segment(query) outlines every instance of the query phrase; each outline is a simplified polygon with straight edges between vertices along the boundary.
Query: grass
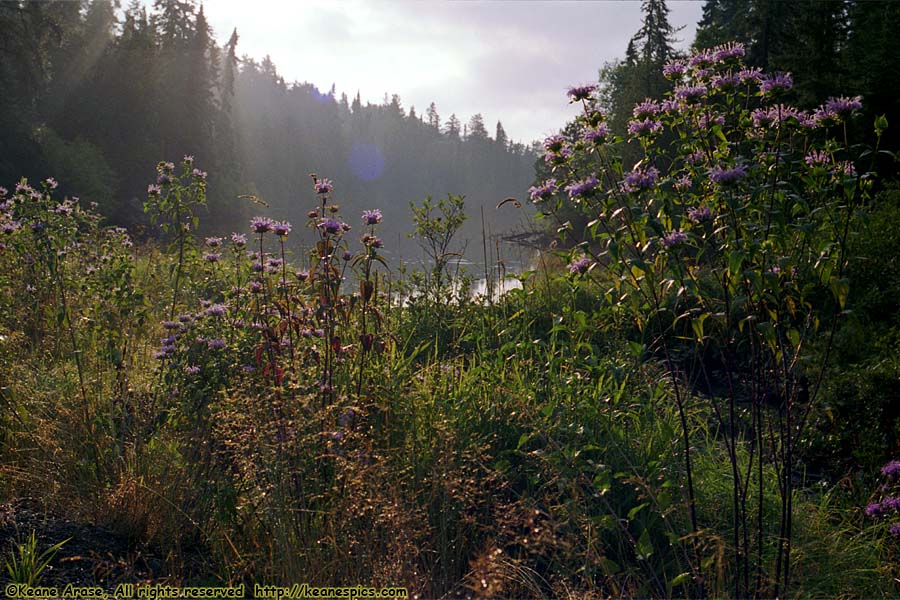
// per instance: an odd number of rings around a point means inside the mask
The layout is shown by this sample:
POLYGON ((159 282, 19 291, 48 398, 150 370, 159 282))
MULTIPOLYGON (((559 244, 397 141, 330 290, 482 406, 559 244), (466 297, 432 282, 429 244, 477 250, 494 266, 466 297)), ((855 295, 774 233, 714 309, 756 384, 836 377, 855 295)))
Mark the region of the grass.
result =
MULTIPOLYGON (((0 485, 6 498, 39 497, 47 509, 106 526, 138 545, 148 544, 165 557, 165 577, 171 582, 363 584, 403 586, 425 598, 465 592, 480 597, 678 597, 698 594, 693 568, 711 597, 728 597, 732 586, 729 462, 708 408, 694 397, 687 401, 701 529, 692 537, 686 510, 680 429, 670 381, 654 358, 628 343, 631 332, 604 311, 603 285, 572 290, 564 277, 543 273, 491 306, 468 301, 387 307, 383 295, 363 326, 352 311, 338 314, 339 346, 353 346, 361 333, 375 331, 377 346, 361 361, 358 349, 333 349, 335 393, 319 391, 324 344, 317 336, 300 337, 278 356, 285 380, 278 384, 258 335, 235 324, 262 315, 255 303, 229 299, 227 267, 215 274, 199 257, 185 263, 178 311, 194 311, 204 297, 236 307, 223 322, 197 319, 200 333, 227 338, 225 355, 186 343, 168 363, 152 359, 168 315, 175 258, 169 252, 140 247, 125 280, 131 300, 117 300, 84 273, 71 274, 69 302, 89 400, 90 421, 82 419, 77 369, 61 320, 52 318, 54 290, 45 290, 45 311, 38 318, 7 279, 0 345, 0 399, 3 403, 0 485), (201 377, 191 377, 184 368, 201 364, 201 377)), ((796 597, 889 597, 897 593, 897 542, 864 520, 859 507, 864 491, 847 489, 845 481, 831 487, 805 487, 795 491, 794 585, 788 595, 796 597)), ((19 545, 14 578, 37 577, 54 554, 19 545)), ((777 531, 778 479, 769 473, 764 491, 767 531, 777 531)), ((291 287, 299 310, 323 310, 315 286, 291 287)), ((763 547, 764 563, 772 564, 774 546, 763 547)), ((271 307, 278 311, 283 297, 273 293, 271 307)))

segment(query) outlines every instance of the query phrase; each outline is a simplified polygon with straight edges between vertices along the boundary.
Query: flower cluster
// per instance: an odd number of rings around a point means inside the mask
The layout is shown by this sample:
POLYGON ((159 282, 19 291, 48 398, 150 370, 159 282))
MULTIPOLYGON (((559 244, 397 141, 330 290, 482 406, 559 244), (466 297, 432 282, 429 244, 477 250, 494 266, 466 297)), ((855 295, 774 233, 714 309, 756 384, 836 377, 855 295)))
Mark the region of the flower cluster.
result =
MULTIPOLYGON (((865 514, 870 517, 876 519, 893 516, 894 520, 900 518, 896 516, 900 511, 900 496, 890 494, 891 491, 897 492, 898 484, 900 484, 900 461, 896 460, 891 460, 882 467, 881 472, 885 482, 880 488, 884 494, 880 501, 870 502, 865 509, 865 514)), ((900 536, 900 521, 891 524, 888 529, 891 534, 896 536, 900 536)))
POLYGON ((633 170, 625 177, 621 187, 624 192, 637 192, 654 186, 659 176, 659 171, 654 166, 646 169, 637 168, 633 170))
POLYGON ((593 262, 588 256, 582 256, 570 262, 568 269, 570 273, 578 275, 587 273, 590 268, 593 264, 593 262))
POLYGON ((748 167, 745 165, 738 165, 734 167, 729 167, 715 166, 710 171, 710 180, 722 186, 729 186, 735 184, 748 175, 748 167))
POLYGON ((529 195, 531 200, 536 203, 546 199, 552 196, 559 190, 556 180, 552 179, 549 179, 536 186, 529 187, 529 195))
POLYGON ((585 179, 574 182, 565 188, 570 198, 574 198, 587 195, 599 185, 599 180, 594 174, 585 179))
POLYGON ((570 87, 567 93, 573 103, 574 102, 588 100, 596 90, 598 86, 591 84, 587 85, 570 87))

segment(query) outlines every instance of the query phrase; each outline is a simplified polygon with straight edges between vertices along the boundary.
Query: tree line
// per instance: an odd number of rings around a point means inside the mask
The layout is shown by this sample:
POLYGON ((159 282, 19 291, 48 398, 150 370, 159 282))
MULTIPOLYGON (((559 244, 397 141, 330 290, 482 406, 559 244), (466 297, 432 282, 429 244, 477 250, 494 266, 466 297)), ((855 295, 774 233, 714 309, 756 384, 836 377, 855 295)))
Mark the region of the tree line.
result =
MULTIPOLYGON (((284 81, 270 57, 259 60, 239 54, 239 33, 235 29, 222 47, 217 43, 202 6, 191 0, 156 0, 150 8, 135 0, 122 9, 117 0, 0 2, 0 163, 0 179, 6 186, 24 176, 34 181, 54 175, 64 192, 94 203, 112 222, 152 234, 141 208, 157 162, 192 155, 197 165, 209 173, 209 214, 202 219, 212 229, 243 228, 249 215, 265 211, 275 217, 303 221, 311 198, 309 172, 336 180, 343 211, 350 216, 363 208, 378 207, 385 213, 385 239, 404 241, 412 226, 409 203, 430 195, 465 194, 470 215, 483 206, 492 231, 508 229, 522 217, 517 211, 494 211, 494 206, 507 195, 523 196, 533 172, 534 148, 510 140, 500 122, 491 128, 478 113, 465 122, 454 114, 442 119, 434 102, 423 110, 404 106, 396 94, 375 105, 310 84, 284 81)), ((472 218, 463 233, 471 237, 480 235, 481 223, 472 218)))
MULTIPOLYGON (((747 65, 768 71, 791 73, 796 83, 783 100, 802 109, 813 109, 834 95, 863 96, 864 119, 871 123, 877 115, 886 115, 891 126, 883 139, 884 147, 897 147, 900 136, 900 48, 893 40, 893 27, 900 22, 900 3, 857 0, 705 0, 702 14, 692 46, 698 50, 733 41, 743 43, 748 50, 747 65)), ((666 0, 643 0, 643 23, 628 44, 624 58, 604 65, 600 73, 602 96, 614 132, 624 135, 635 104, 649 97, 658 97, 670 89, 672 83, 661 74, 665 63, 680 56, 675 44, 678 32, 671 24, 666 0)))

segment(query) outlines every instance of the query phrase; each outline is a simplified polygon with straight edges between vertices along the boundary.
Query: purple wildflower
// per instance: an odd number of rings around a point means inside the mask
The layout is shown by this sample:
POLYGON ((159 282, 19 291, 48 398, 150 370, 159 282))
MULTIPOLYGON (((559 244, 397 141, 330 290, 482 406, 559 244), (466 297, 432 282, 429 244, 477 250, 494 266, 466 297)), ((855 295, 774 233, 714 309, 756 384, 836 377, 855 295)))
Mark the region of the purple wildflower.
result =
POLYGON ((285 237, 291 232, 292 228, 290 223, 286 221, 279 222, 273 222, 272 229, 275 234, 280 237, 285 237))
POLYGON ((677 190, 681 191, 686 190, 691 188, 693 184, 691 178, 688 174, 685 174, 674 181, 673 187, 677 190))
POLYGON ((184 367, 184 372, 189 375, 194 375, 199 374, 200 370, 201 370, 199 366, 192 365, 188 365, 184 367))
POLYGON ((582 196, 591 191, 599 185, 599 181, 596 176, 592 175, 588 178, 580 181, 573 182, 564 189, 568 192, 570 198, 574 198, 577 196, 582 196))
POLYGON ((890 526, 889 531, 892 535, 899 536, 900 536, 900 522, 896 523, 894 523, 890 526))
POLYGON ((300 270, 295 273, 295 275, 298 280, 302 282, 307 280, 309 277, 309 272, 305 270, 300 270))
POLYGON ((714 76, 710 81, 710 85, 713 89, 732 90, 742 82, 741 77, 737 74, 731 73, 733 74, 723 74, 714 76))
POLYGON ((263 291, 263 286, 261 282, 257 281, 251 281, 248 285, 248 289, 250 293, 259 293, 263 291))
POLYGON ((842 161, 835 164, 831 171, 834 176, 843 176, 852 177, 856 175, 856 171, 855 167, 852 162, 848 161, 842 161))
POLYGON ((322 221, 318 226, 327 234, 335 234, 342 230, 344 224, 340 221, 334 218, 330 218, 322 221))
POLYGON ((543 143, 543 147, 547 152, 556 153, 561 151, 566 141, 561 135, 553 135, 545 139, 543 143))
POLYGON ((374 248, 378 249, 383 248, 384 244, 382 239, 380 238, 376 238, 372 241, 371 246, 374 248))
POLYGON ((705 67, 710 65, 715 61, 713 53, 709 50, 701 50, 690 57, 688 64, 692 67, 705 67))
POLYGON ((671 60, 665 64, 663 68, 663 72, 664 76, 670 79, 674 79, 679 78, 687 72, 687 66, 683 60, 671 60))
POLYGON ((725 123, 725 117, 722 115, 709 115, 705 113, 699 116, 698 122, 701 129, 706 129, 715 125, 723 126, 725 123))
POLYGON ((748 169, 746 165, 740 165, 730 168, 717 166, 712 168, 710 172, 710 179, 715 183, 726 186, 736 183, 745 177, 748 173, 748 169))
POLYGON ((702 206, 689 208, 687 212, 688 219, 694 223, 699 224, 699 223, 709 221, 712 216, 712 212, 708 206, 702 205, 702 206))
POLYGON ((157 196, 161 193, 161 189, 159 185, 154 184, 150 184, 148 187, 147 192, 149 196, 154 197, 152 196, 157 196))
POLYGON ((830 162, 828 153, 823 150, 813 150, 806 155, 804 160, 809 167, 824 166, 830 162))
POLYGON ((220 237, 206 237, 205 240, 205 245, 212 248, 215 248, 221 245, 224 239, 220 237))
POLYGON ((545 162, 553 164, 561 164, 565 162, 565 160, 572 156, 573 152, 571 146, 565 145, 557 152, 547 151, 543 157, 545 162))
POLYGON ((180 323, 179 323, 175 321, 164 321, 162 324, 165 329, 178 329, 181 327, 180 323))
POLYGON ((254 232, 260 234, 268 232, 272 230, 273 225, 273 221, 267 217, 258 216, 251 219, 251 227, 254 232))
POLYGON ((633 111, 633 117, 640 120, 657 115, 660 111, 660 105, 655 101, 649 98, 635 105, 633 111))
POLYGON ((361 218, 365 225, 374 225, 378 224, 382 222, 383 216, 379 209, 375 209, 371 210, 367 210, 362 213, 361 218))
POLYGON ((343 254, 342 255, 342 260, 344 261, 348 261, 352 259, 352 254, 349 250, 345 250, 343 254))
POLYGON ((573 274, 583 274, 587 272, 593 264, 592 260, 586 256, 581 256, 581 257, 571 262, 568 267, 569 272, 573 274))
POLYGON ((609 133, 609 127, 606 123, 602 123, 595 128, 586 129, 583 135, 583 139, 585 142, 598 144, 604 142, 609 133))
POLYGON ((653 186, 656 182, 660 173, 655 167, 651 167, 645 170, 638 169, 633 170, 626 176, 622 185, 623 191, 630 192, 636 192, 653 186))
POLYGON ((793 81, 791 73, 780 73, 773 76, 763 78, 760 82, 760 92, 763 94, 769 94, 784 90, 790 90, 793 86, 793 81))
POLYGON ((861 96, 856 96, 852 98, 843 97, 829 98, 825 105, 825 109, 839 115, 845 115, 862 108, 861 96))
POLYGON ((5 197, 8 193, 8 191, 6 187, 0 186, 0 197, 5 197))
POLYGON ((888 479, 892 479, 900 477, 900 461, 896 460, 892 460, 883 466, 881 470, 882 475, 888 479))
POLYGON ((810 129, 814 129, 820 126, 819 120, 815 114, 810 114, 804 111, 798 111, 798 117, 799 125, 804 128, 810 129))
POLYGON ((265 269, 265 265, 260 261, 255 261, 251 266, 251 270, 256 273, 260 273, 264 271, 265 269))
POLYGON ((315 192, 318 194, 330 194, 333 190, 333 185, 332 180, 325 178, 319 180, 315 180, 314 185, 315 192))
POLYGON ((184 155, 183 158, 183 162, 190 164, 194 163, 194 156, 192 155, 184 155))
POLYGON ((222 304, 214 304, 205 310, 207 315, 216 317, 220 317, 225 315, 227 311, 227 307, 222 304))
POLYGON ((882 500, 881 506, 884 511, 900 511, 900 497, 893 497, 889 496, 882 500))
POLYGON ((48 188, 52 189, 56 189, 58 186, 58 182, 52 177, 48 177, 44 182, 44 183, 48 188))
POLYGON ((688 240, 688 235, 684 232, 677 230, 673 230, 664 235, 661 239, 661 242, 664 248, 670 248, 682 244, 688 240))
POLYGON ((221 258, 221 253, 206 253, 203 257, 205 261, 212 263, 218 262, 221 258))
POLYGON ((883 512, 882 505, 876 502, 875 503, 871 503, 866 507, 865 512, 866 515, 874 518, 880 516, 883 512))
POLYGON ((593 84, 587 84, 589 85, 576 86, 569 88, 567 92, 571 102, 583 101, 589 99, 591 95, 597 88, 597 86, 593 84))
POLYGON ((629 121, 628 128, 628 132, 633 135, 647 135, 657 133, 662 128, 662 124, 658 121, 647 118, 641 121, 633 120, 629 121))
POLYGON ((543 182, 537 186, 533 186, 529 188, 529 194, 532 202, 539 202, 551 196, 559 190, 557 183, 554 179, 550 179, 543 182))
POLYGON ((763 128, 768 126, 773 122, 773 117, 770 111, 764 108, 757 108, 751 112, 751 117, 754 127, 759 128, 763 128))
POLYGON ((218 339, 210 339, 207 343, 208 348, 213 350, 217 350, 225 348, 226 344, 224 340, 218 339))
POLYGON ((717 46, 712 49, 713 53, 713 60, 717 62, 723 62, 730 59, 735 59, 744 57, 746 53, 744 45, 738 42, 729 42, 724 44, 717 46))
POLYGON ((247 238, 245 234, 233 233, 231 236, 231 240, 234 245, 240 247, 245 246, 247 242, 247 238))
POLYGON ((8 221, 0 225, 0 230, 5 234, 11 234, 18 230, 21 226, 20 222, 16 221, 8 221))
POLYGON ((751 83, 759 83, 762 79, 762 71, 758 68, 755 67, 743 69, 737 73, 737 75, 742 83, 746 84, 751 83))
POLYGON ((686 101, 691 101, 707 93, 708 91, 707 87, 703 85, 684 85, 675 87, 674 93, 676 98, 686 101))
POLYGON ((696 165, 705 159, 706 155, 701 149, 695 152, 685 156, 684 158, 685 162, 692 165, 696 165))
POLYGON ((207 178, 208 173, 197 168, 194 168, 192 172, 192 176, 197 179, 205 181, 207 178))

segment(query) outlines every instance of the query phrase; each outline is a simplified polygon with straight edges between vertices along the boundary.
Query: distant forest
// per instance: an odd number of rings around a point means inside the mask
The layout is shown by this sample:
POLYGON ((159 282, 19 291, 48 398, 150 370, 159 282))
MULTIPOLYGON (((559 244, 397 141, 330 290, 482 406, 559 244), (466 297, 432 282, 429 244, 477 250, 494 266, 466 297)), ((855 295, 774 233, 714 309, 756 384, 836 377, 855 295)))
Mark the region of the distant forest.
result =
POLYGON ((193 155, 198 166, 209 173, 208 213, 200 217, 208 231, 245 230, 249 216, 260 213, 302 224, 314 198, 309 172, 334 180, 342 212, 352 221, 362 209, 379 208, 385 214, 384 233, 388 249, 407 256, 416 250, 406 236, 412 229, 409 203, 430 196, 465 195, 469 219, 461 233, 481 258, 481 207, 491 232, 508 231, 528 217, 511 203, 495 208, 507 195, 523 198, 534 174, 535 149, 509 139, 500 122, 489 126, 478 113, 465 122, 454 114, 440 116, 437 105, 405 108, 396 94, 375 105, 306 83, 286 83, 269 56, 260 61, 239 54, 239 32, 235 30, 222 48, 216 43, 202 7, 191 0, 156 0, 150 10, 135 0, 123 12, 113 0, 0 2, 0 183, 7 186, 23 176, 35 181, 53 175, 64 192, 97 204, 111 222, 153 236, 141 208, 159 160, 179 162, 184 155, 193 155), (243 195, 257 196, 267 207, 238 198, 243 195))

